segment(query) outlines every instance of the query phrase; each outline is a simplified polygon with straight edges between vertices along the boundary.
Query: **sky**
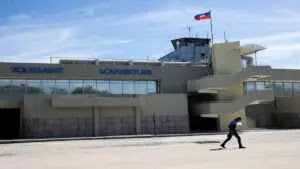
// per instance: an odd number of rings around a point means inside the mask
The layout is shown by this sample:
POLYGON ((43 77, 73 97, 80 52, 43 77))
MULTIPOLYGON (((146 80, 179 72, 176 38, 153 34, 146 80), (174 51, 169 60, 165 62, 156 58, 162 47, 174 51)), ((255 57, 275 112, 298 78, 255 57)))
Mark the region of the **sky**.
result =
POLYGON ((294 0, 277 1, 273 0, 232 0, 228 1, 220 0, 153 0, 149 1, 133 0, 1 0, 0 5, 0 62, 34 62, 49 63, 52 56, 53 62, 57 62, 59 58, 87 58, 131 60, 154 60, 174 50, 169 40, 189 36, 187 27, 192 27, 191 36, 206 37, 210 32, 210 21, 194 21, 194 15, 212 10, 212 15, 214 38, 215 42, 224 42, 223 35, 226 31, 228 41, 240 40, 242 45, 247 44, 260 44, 268 49, 257 54, 257 63, 263 65, 270 65, 275 68, 300 68, 300 1, 294 0))

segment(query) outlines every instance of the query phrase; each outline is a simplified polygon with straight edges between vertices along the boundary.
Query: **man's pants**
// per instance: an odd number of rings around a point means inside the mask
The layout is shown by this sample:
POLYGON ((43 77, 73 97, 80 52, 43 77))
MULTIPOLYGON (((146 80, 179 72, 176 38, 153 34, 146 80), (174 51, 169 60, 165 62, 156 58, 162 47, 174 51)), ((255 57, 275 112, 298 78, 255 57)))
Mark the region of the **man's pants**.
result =
POLYGON ((239 146, 242 147, 241 139, 237 132, 235 131, 237 130, 229 130, 229 132, 227 136, 227 139, 221 144, 225 146, 226 143, 230 140, 231 140, 232 136, 235 136, 237 138, 239 146))

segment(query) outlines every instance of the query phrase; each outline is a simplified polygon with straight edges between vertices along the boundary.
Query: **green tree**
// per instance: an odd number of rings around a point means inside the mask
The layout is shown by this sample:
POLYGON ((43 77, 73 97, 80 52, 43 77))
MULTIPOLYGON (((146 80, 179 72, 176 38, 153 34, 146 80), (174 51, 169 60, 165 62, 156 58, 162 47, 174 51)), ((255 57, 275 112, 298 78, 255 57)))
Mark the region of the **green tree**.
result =
POLYGON ((79 87, 75 88, 72 92, 72 94, 84 94, 82 93, 87 94, 94 94, 98 93, 98 90, 94 88, 91 86, 86 86, 84 87, 79 87))

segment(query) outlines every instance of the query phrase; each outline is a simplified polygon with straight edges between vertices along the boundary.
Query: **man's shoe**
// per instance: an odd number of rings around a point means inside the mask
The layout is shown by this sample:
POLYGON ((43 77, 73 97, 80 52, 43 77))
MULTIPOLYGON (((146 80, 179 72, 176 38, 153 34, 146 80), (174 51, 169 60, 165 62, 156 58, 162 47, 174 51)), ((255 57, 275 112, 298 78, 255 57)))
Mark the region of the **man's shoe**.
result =
POLYGON ((238 147, 241 149, 245 149, 247 147, 241 146, 238 147))
POLYGON ((220 146, 225 149, 226 148, 225 145, 221 144, 220 146))

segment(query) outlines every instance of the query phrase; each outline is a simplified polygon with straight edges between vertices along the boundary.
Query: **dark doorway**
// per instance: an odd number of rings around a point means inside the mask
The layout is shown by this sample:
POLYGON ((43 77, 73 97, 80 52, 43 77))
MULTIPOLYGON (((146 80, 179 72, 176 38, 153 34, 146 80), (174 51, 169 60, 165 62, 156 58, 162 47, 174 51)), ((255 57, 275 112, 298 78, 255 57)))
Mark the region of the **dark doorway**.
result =
POLYGON ((188 95, 188 106, 189 114, 190 126, 190 130, 193 132, 212 131, 218 131, 218 118, 202 117, 198 114, 204 114, 207 112, 197 112, 197 109, 193 109, 194 106, 198 104, 205 103, 213 101, 216 101, 216 95, 214 94, 209 94, 201 93, 203 94, 197 93, 192 93, 188 95))
POLYGON ((16 108, 10 108, 6 109, 0 109, 0 139, 14 139, 19 137, 20 123, 20 109, 16 108))
POLYGON ((211 131, 218 131, 218 118, 214 118, 200 117, 199 115, 197 116, 190 116, 190 128, 192 132, 211 131))

